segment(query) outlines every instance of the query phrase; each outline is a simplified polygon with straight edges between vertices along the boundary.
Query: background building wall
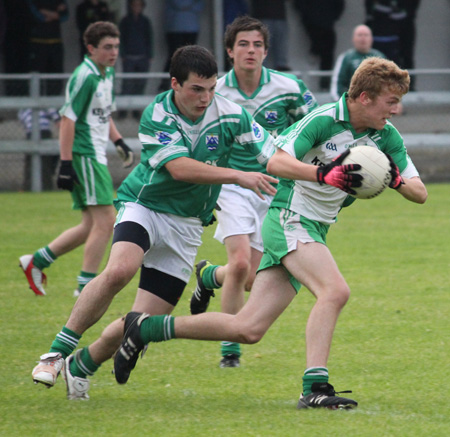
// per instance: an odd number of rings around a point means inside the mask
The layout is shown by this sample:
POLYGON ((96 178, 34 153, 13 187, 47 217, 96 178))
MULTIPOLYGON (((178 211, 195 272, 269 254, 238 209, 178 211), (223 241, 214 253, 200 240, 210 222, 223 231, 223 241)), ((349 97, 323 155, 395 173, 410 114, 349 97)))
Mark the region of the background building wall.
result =
MULTIPOLYGON (((437 69, 450 68, 450 52, 448 48, 450 41, 450 0, 422 0, 418 11, 416 24, 417 34, 415 53, 416 69, 437 69)), ((289 36, 288 48, 291 67, 295 70, 299 71, 318 70, 318 60, 309 54, 309 41, 301 23, 300 18, 291 1, 287 0, 289 36)), ((365 21, 364 0, 345 0, 346 7, 340 19, 336 22, 337 42, 335 57, 341 52, 351 47, 351 37, 354 26, 365 21)), ((147 4, 144 12, 152 21, 155 37, 155 58, 152 63, 151 72, 162 72, 166 57, 166 45, 164 33, 164 0, 147 0, 147 4)), ((70 1, 70 21, 63 26, 65 46, 65 72, 71 72, 78 64, 78 32, 75 25, 75 10, 79 2, 70 1)), ((213 18, 213 6, 214 0, 205 0, 206 6, 202 16, 202 26, 198 43, 212 49, 214 45, 213 18)), ((432 90, 450 90, 450 74, 435 76, 418 76, 417 83, 417 90, 421 91, 432 90)), ((121 62, 117 66, 117 71, 121 72, 121 62)), ((314 90, 316 84, 312 83, 308 85, 314 90)), ((124 15, 126 1, 121 8, 124 15)))

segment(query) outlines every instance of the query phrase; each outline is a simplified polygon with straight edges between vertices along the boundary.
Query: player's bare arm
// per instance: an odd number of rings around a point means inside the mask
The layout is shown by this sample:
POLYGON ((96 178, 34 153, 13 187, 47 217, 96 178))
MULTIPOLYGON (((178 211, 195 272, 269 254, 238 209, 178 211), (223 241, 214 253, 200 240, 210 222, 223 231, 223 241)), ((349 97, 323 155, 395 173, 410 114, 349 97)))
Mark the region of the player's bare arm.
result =
POLYGON ((259 197, 263 198, 262 191, 272 195, 276 194, 276 190, 270 183, 278 183, 278 180, 271 176, 256 172, 244 172, 228 168, 218 167, 206 164, 187 157, 181 157, 168 162, 165 166, 175 180, 199 184, 237 184, 245 188, 253 190, 259 197))
POLYGON ((294 180, 302 180, 316 182, 317 180, 317 167, 312 165, 306 164, 298 160, 281 149, 277 149, 276 151, 269 160, 267 166, 267 170, 269 173, 279 177, 294 180))
POLYGON ((110 140, 114 143, 115 142, 119 139, 123 137, 122 136, 118 130, 112 117, 110 117, 110 123, 109 136, 110 140))
POLYGON ((60 123, 60 133, 59 137, 60 145, 60 156, 61 160, 72 160, 72 149, 74 140, 75 132, 75 122, 65 116, 63 116, 60 123))
POLYGON ((401 185, 397 191, 406 199, 415 203, 423 204, 426 200, 428 195, 427 190, 421 179, 418 177, 414 177, 412 178, 403 178, 404 184, 401 185))

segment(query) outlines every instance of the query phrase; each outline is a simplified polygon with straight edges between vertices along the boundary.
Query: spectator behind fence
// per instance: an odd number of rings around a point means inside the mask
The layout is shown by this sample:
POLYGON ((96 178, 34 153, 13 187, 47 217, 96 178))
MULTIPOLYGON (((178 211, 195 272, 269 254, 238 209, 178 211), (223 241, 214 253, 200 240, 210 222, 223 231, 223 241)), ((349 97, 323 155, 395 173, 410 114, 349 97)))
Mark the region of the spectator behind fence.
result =
MULTIPOLYGON (((22 74, 29 73, 29 31, 31 23, 31 17, 27 2, 29 0, 17 0, 13 1, 4 1, 4 21, 5 25, 4 32, 3 56, 5 73, 10 74, 22 74)), ((28 94, 28 81, 19 79, 8 80, 8 86, 5 87, 5 93, 9 96, 22 96, 28 94)))
MULTIPOLYGON (((38 115, 39 133, 40 139, 51 139, 53 135, 52 131, 54 127, 59 127, 60 116, 57 110, 53 108, 40 109, 38 115)), ((42 167, 41 176, 42 188, 45 190, 51 190, 54 188, 53 183, 53 178, 59 159, 59 155, 43 155, 41 158, 42 167)), ((23 126, 27 140, 32 140, 32 130, 33 124, 32 109, 26 108, 18 111, 18 118, 23 126)), ((23 188, 26 192, 31 189, 31 154, 25 154, 25 179, 23 188)))
POLYGON ((80 51, 80 56, 81 62, 87 53, 83 40, 83 35, 89 24, 99 21, 108 21, 111 17, 108 5, 105 1, 97 0, 84 0, 76 7, 76 24, 79 31, 80 51))
POLYGON ((266 67, 282 71, 287 71, 291 70, 288 63, 288 51, 289 43, 288 39, 289 33, 288 24, 286 14, 285 0, 281 0, 277 3, 272 0, 251 0, 251 6, 252 16, 258 19, 268 27, 270 34, 270 45, 271 49, 264 63, 266 67))
MULTIPOLYGON (((420 0, 365 0, 366 14, 366 24, 372 29, 374 42, 373 46, 384 53, 388 59, 390 59, 397 63, 400 67, 410 69, 414 68, 415 25, 416 12, 420 4, 420 0)), ((412 91, 416 85, 412 79, 410 89, 412 91)))
MULTIPOLYGON (((119 26, 121 35, 121 54, 124 73, 144 73, 149 71, 153 54, 153 31, 151 22, 149 18, 143 15, 143 11, 145 4, 145 0, 128 0, 128 13, 121 21, 119 26)), ((126 79, 123 81, 122 94, 127 95, 140 95, 144 94, 146 83, 146 79, 126 79)), ((133 116, 136 120, 140 120, 141 111, 137 110, 132 111, 133 116)), ((125 117, 127 113, 126 109, 119 111, 119 118, 125 117)))
POLYGON ((57 181, 58 188, 70 191, 73 202, 72 209, 81 211, 81 223, 65 231, 46 246, 39 249, 34 253, 21 256, 20 263, 30 287, 36 295, 45 295, 46 275, 42 272, 61 256, 84 244, 84 253, 82 266, 74 296, 78 296, 86 284, 96 276, 112 233, 115 217, 115 211, 113 205, 114 190, 111 176, 108 169, 106 150, 109 139, 113 142, 126 167, 132 166, 133 154, 131 150, 124 142, 111 117, 111 112, 115 110, 114 89, 114 65, 119 53, 119 29, 111 22, 97 22, 90 25, 85 32, 84 38, 89 54, 73 73, 67 85, 66 100, 60 112, 62 116, 59 135, 61 164, 59 170, 57 181))
POLYGON ((117 25, 118 25, 120 20, 120 16, 122 15, 122 8, 123 4, 122 0, 105 0, 108 6, 108 8, 110 12, 110 20, 113 22, 117 25))
MULTIPOLYGON (((46 109, 41 109, 38 114, 39 118, 38 123, 39 123, 40 139, 48 139, 52 138, 52 127, 53 123, 59 124, 60 118, 59 114, 57 110, 53 108, 46 109)), ((22 109, 18 111, 18 118, 22 124, 26 135, 27 140, 30 140, 32 136, 32 111, 31 107, 26 109, 22 109)))
MULTIPOLYGON (((40 73, 62 73, 64 70, 64 49, 61 30, 61 23, 66 22, 69 17, 69 13, 66 0, 27 0, 32 19, 32 24, 30 32, 30 67, 32 71, 36 71, 40 73)), ((61 94, 62 88, 62 83, 61 79, 49 79, 41 82, 41 95, 57 95, 61 94)))
POLYGON ((337 101, 343 93, 349 89, 350 82, 354 72, 364 59, 371 56, 377 56, 382 58, 386 58, 384 54, 378 50, 372 48, 373 39, 371 29, 365 25, 359 25, 354 28, 352 40, 354 47, 340 54, 337 59, 333 72, 330 92, 333 100, 337 101))
MULTIPOLYGON (((300 13, 301 20, 308 35, 311 43, 310 50, 311 54, 319 57, 319 70, 326 71, 332 70, 334 63, 334 53, 336 42, 335 22, 340 18, 345 7, 345 0, 294 0, 294 5, 300 13)), ((329 91, 330 83, 330 77, 320 77, 320 86, 321 90, 329 91)))
MULTIPOLYGON (((175 51, 180 47, 187 45, 193 45, 197 43, 200 27, 200 22, 201 14, 204 8, 204 0, 165 0, 165 31, 168 50, 167 59, 165 64, 164 71, 169 71, 171 58, 175 51)), ((160 92, 167 91, 170 87, 170 79, 163 79, 159 87, 160 92)))

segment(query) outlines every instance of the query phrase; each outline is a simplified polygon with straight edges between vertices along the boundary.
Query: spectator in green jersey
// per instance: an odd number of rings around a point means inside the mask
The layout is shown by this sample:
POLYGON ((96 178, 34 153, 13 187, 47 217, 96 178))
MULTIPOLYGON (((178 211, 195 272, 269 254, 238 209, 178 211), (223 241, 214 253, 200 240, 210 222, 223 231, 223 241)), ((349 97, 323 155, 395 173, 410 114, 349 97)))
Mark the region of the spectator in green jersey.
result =
POLYGON ((359 25, 354 28, 352 40, 354 47, 339 55, 334 68, 331 83, 331 96, 336 102, 344 92, 348 91, 353 74, 363 60, 368 57, 375 56, 385 58, 384 54, 378 50, 372 48, 373 40, 371 29, 365 25, 359 25))

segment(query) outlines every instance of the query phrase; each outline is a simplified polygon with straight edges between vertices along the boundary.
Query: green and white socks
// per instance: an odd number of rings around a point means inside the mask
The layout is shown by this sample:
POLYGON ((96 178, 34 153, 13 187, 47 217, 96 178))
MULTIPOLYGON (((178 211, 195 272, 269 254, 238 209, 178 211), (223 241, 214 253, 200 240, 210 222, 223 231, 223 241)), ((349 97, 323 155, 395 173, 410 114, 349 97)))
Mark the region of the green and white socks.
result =
POLYGON ((239 358, 241 355, 240 345, 241 344, 232 342, 222 341, 221 344, 221 356, 224 357, 228 355, 237 355, 239 358))
POLYGON ((60 332, 56 335, 55 339, 52 344, 49 352, 57 352, 61 353, 61 354, 64 359, 68 357, 76 348, 82 335, 79 335, 64 326, 60 332))
POLYGON ((49 267, 55 260, 56 262, 57 256, 48 248, 50 247, 46 246, 37 250, 33 255, 33 262, 34 266, 41 270, 42 270, 49 267))
POLYGON ((77 352, 74 357, 70 362, 70 372, 74 377, 85 378, 89 376, 93 376, 96 371, 100 368, 101 364, 97 365, 92 359, 90 355, 88 347, 84 347, 84 348, 77 352))
POLYGON ((79 275, 77 277, 78 287, 78 291, 81 292, 86 285, 93 279, 95 278, 97 274, 89 272, 81 271, 79 275))
MULTIPOLYGON (((217 282, 215 274, 218 267, 221 267, 218 265, 210 265, 210 264, 206 266, 201 274, 203 285, 208 289, 216 289, 222 286, 217 282)), ((240 343, 227 342, 223 341, 225 342, 221 342, 221 356, 224 357, 228 355, 234 355, 241 356, 240 343)))
POLYGON ((328 373, 328 369, 324 367, 313 367, 305 370, 303 378, 303 396, 306 396, 312 393, 311 388, 313 383, 328 383, 329 377, 328 373))
POLYGON ((156 315, 143 320, 140 327, 140 332, 142 340, 146 344, 150 342, 157 342, 166 341, 175 338, 175 331, 174 324, 175 318, 170 315, 156 315))
POLYGON ((221 287, 221 285, 217 283, 215 275, 215 273, 218 267, 221 267, 218 265, 212 265, 208 262, 206 266, 204 267, 200 273, 202 280, 203 284, 205 288, 211 290, 216 289, 221 287))
MULTIPOLYGON (((37 250, 33 255, 33 262, 34 266, 41 270, 41 271, 48 267, 55 262, 58 257, 46 246, 37 250)), ((82 271, 77 277, 78 287, 78 291, 81 292, 86 285, 88 283, 94 278, 96 277, 97 273, 82 271)))

